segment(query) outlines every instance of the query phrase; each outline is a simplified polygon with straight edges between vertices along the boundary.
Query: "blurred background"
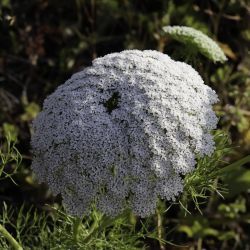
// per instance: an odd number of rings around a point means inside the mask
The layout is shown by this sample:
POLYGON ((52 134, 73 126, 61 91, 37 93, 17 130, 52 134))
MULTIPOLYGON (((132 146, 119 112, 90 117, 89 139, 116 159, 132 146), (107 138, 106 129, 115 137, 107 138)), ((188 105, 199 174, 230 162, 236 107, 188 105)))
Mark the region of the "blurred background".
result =
MULTIPOLYGON (((197 69, 206 83, 216 90, 220 98, 220 103, 214 107, 220 117, 219 128, 229 134, 232 151, 224 160, 228 162, 242 158, 250 153, 250 0, 178 0, 174 1, 160 0, 17 0, 0 0, 0 134, 1 146, 5 143, 5 136, 10 134, 10 140, 15 142, 23 160, 13 179, 2 179, 0 187, 0 201, 1 207, 5 203, 18 208, 25 202, 27 207, 31 206, 43 210, 44 204, 49 203, 60 202, 60 197, 52 197, 45 185, 38 185, 30 169, 31 160, 30 145, 31 123, 41 109, 43 100, 74 73, 90 65, 94 58, 113 52, 117 52, 127 49, 154 49, 165 53, 178 60, 185 60, 185 46, 171 39, 164 34, 162 27, 168 25, 182 25, 196 28, 216 40, 228 58, 226 64, 214 64, 200 55, 197 69)), ((184 249, 192 249, 199 246, 201 242, 205 249, 250 249, 250 165, 245 164, 242 168, 232 171, 225 180, 229 191, 223 199, 218 196, 211 196, 206 206, 202 207, 203 216, 195 208, 190 215, 185 217, 178 207, 166 214, 166 239, 174 243, 185 244, 184 249)), ((5 167, 11 172, 15 163, 11 162, 5 167)), ((168 248, 178 249, 177 245, 168 248)))

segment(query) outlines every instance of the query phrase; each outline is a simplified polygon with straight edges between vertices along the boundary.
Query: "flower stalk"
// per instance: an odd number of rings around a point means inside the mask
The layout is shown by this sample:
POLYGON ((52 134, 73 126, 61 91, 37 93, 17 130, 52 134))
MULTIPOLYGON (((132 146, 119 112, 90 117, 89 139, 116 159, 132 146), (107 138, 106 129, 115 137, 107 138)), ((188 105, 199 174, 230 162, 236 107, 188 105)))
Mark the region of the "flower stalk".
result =
POLYGON ((79 239, 80 230, 82 225, 82 220, 78 217, 74 220, 73 227, 73 236, 75 243, 77 243, 79 239))
POLYGON ((13 248, 15 250, 23 250, 22 246, 18 243, 15 239, 5 228, 5 227, 0 224, 0 232, 8 241, 13 248))

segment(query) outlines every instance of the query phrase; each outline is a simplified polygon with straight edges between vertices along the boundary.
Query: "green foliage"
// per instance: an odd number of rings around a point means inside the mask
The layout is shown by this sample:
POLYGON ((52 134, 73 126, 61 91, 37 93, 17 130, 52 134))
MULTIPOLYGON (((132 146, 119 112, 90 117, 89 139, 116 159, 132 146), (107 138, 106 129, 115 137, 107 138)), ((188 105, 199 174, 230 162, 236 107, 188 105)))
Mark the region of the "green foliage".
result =
MULTIPOLYGON (((15 133, 8 133, 8 134, 5 141, 0 144, 0 180, 4 178, 11 178, 12 175, 16 173, 18 168, 20 165, 22 158, 21 154, 20 154, 15 145, 16 135, 15 133)), ((9 125, 10 126, 6 125, 5 128, 8 132, 7 128, 11 130, 13 129, 13 127, 9 125)))
MULTIPOLYGON (((13 174, 15 174, 21 162, 21 156, 19 152, 15 146, 15 139, 16 141, 15 131, 12 126, 8 124, 3 124, 5 125, 3 128, 7 135, 6 137, 6 141, 0 146, 0 180, 8 178, 11 178, 13 174), (10 170, 6 170, 6 169, 8 165, 10 166, 10 170)), ((22 250, 22 248, 18 243, 6 229, 5 226, 0 224, 0 237, 3 236, 5 241, 8 241, 15 250, 22 250)), ((2 247, 6 247, 5 243, 2 247)))
POLYGON ((179 201, 183 208, 188 212, 188 204, 191 198, 197 209, 202 213, 200 209, 200 204, 204 203, 211 194, 215 193, 221 197, 228 196, 233 196, 241 193, 245 190, 250 189, 250 170, 244 168, 244 164, 249 163, 250 161, 250 155, 243 158, 227 166, 223 159, 228 156, 233 149, 229 147, 229 139, 227 135, 223 132, 217 131, 214 136, 216 144, 216 149, 212 156, 202 158, 198 158, 197 166, 196 169, 185 177, 184 192, 181 200, 179 201))
POLYGON ((33 102, 29 103, 29 104, 25 106, 25 112, 21 115, 20 119, 23 121, 32 121, 36 116, 40 110, 40 108, 36 103, 33 102))
POLYGON ((18 132, 18 128, 15 125, 7 123, 3 123, 3 124, 2 128, 4 137, 6 138, 7 144, 13 142, 17 141, 18 132))
POLYGON ((241 221, 242 217, 245 223, 250 223, 247 207, 247 202, 245 198, 240 195, 234 202, 228 203, 221 202, 215 210, 212 205, 220 198, 236 196, 249 189, 250 178, 248 169, 244 168, 245 164, 250 163, 250 155, 243 158, 229 165, 222 160, 233 152, 233 148, 228 147, 228 138, 223 132, 217 131, 218 132, 214 135, 216 143, 216 150, 212 156, 197 160, 198 161, 196 170, 185 177, 185 189, 181 200, 179 201, 185 213, 184 220, 185 222, 178 226, 178 230, 184 233, 190 238, 195 238, 197 241, 197 248, 201 249, 204 239, 212 237, 222 242, 226 247, 232 240, 236 246, 239 245, 240 236, 235 227, 232 226, 232 222, 241 221), (188 208, 193 206, 199 211, 200 215, 190 212, 188 208))
POLYGON ((210 195, 215 192, 221 196, 226 193, 226 189, 224 185, 219 183, 218 181, 222 176, 219 171, 223 162, 223 157, 229 154, 230 150, 231 150, 228 145, 228 137, 225 133, 221 131, 217 131, 214 136, 214 139, 216 143, 216 149, 212 156, 208 157, 209 156, 202 158, 198 158, 197 163, 197 167, 193 172, 186 175, 185 180, 183 197, 180 201, 181 205, 188 211, 188 204, 191 197, 197 209, 202 213, 200 209, 200 203, 206 201, 209 196, 210 195))
POLYGON ((245 168, 244 165, 245 164, 250 162, 250 155, 226 167, 223 172, 222 178, 224 183, 227 184, 229 192, 228 192, 227 196, 231 196, 230 197, 238 195, 245 191, 246 191, 250 190, 250 170, 249 168, 245 168))
MULTIPOLYGON (((2 214, 0 220, 12 236, 24 245, 25 249, 79 249, 74 242, 73 229, 76 225, 73 219, 53 210, 44 204, 56 205, 61 202, 58 197, 52 198, 45 188, 35 183, 30 168, 30 123, 37 113, 45 97, 73 73, 90 64, 93 58, 112 52, 130 48, 159 50, 176 59, 189 61, 203 77, 206 83, 215 89, 221 101, 214 109, 220 117, 219 128, 227 133, 232 143, 229 148, 226 137, 216 133, 217 149, 212 158, 199 159, 197 169, 185 179, 185 191, 179 204, 171 204, 170 210, 159 209, 157 216, 141 222, 137 218, 133 218, 133 223, 125 216, 121 223, 115 222, 90 240, 88 244, 93 249, 131 249, 135 248, 162 249, 167 243, 177 243, 191 249, 248 249, 250 240, 249 231, 250 218, 249 187, 250 174, 248 158, 242 158, 250 152, 250 92, 249 21, 249 0, 211 1, 177 1, 93 0, 18 1, 2 0, 0 4, 0 124, 1 144, 0 148, 1 174, 0 190, 2 214), (205 54, 199 57, 200 52, 199 47, 189 46, 171 39, 162 31, 162 27, 172 25, 187 26, 198 30, 218 41, 220 47, 229 59, 225 65, 219 64, 211 64, 205 54), (20 168, 21 154, 23 159, 22 168, 20 168), (228 167, 228 162, 238 163, 228 167)), ((88 233, 94 219, 94 213, 88 218, 83 219, 84 230, 80 230, 80 246, 88 233)), ((1 249, 10 249, 9 241, 0 233, 1 249)))
POLYGON ((232 219, 240 218, 241 214, 246 212, 246 199, 241 196, 239 196, 233 203, 225 204, 223 203, 219 205, 218 210, 218 211, 226 217, 232 219))
MULTIPOLYGON (((94 211, 88 216, 78 219, 67 215, 60 209, 55 209, 47 206, 47 211, 39 211, 32 207, 22 205, 18 211, 17 208, 9 207, 4 203, 1 220, 1 223, 7 228, 11 229, 17 240, 24 249, 31 250, 51 249, 52 250, 81 249, 85 250, 90 249, 116 249, 129 250, 144 249, 142 239, 143 237, 147 237, 143 229, 138 231, 135 230, 135 225, 128 223, 127 214, 113 220, 105 218, 100 214, 98 212, 94 211)), ((8 247, 8 243, 4 237, 0 237, 0 246, 6 250, 8 247)))
POLYGON ((249 218, 250 218, 247 214, 246 199, 240 195, 234 202, 228 204, 223 202, 211 213, 206 212, 206 216, 196 215, 189 215, 183 219, 181 223, 178 227, 178 231, 186 234, 188 238, 193 238, 197 239, 197 247, 201 249, 203 243, 206 238, 210 239, 208 246, 214 245, 215 241, 222 242, 223 249, 229 249, 233 244, 236 249, 244 249, 244 246, 248 243, 240 241, 241 235, 238 230, 236 225, 242 221, 249 224, 250 222, 249 218))
POLYGON ((220 231, 212 227, 211 226, 208 219, 203 217, 190 217, 186 225, 182 225, 177 229, 181 232, 186 233, 189 238, 203 239, 207 237, 212 237, 217 238, 217 240, 223 241, 227 241, 232 239, 237 241, 237 235, 234 231, 230 230, 228 230, 220 231))

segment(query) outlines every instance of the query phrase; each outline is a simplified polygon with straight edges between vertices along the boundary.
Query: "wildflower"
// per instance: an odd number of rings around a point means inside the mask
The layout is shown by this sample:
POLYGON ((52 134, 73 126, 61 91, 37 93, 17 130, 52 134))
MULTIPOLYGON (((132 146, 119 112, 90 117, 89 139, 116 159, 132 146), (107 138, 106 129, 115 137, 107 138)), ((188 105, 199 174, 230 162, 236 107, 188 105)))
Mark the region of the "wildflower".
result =
POLYGON ((184 63, 175 61, 168 56, 156 51, 127 50, 119 53, 113 53, 94 60, 93 65, 74 75, 44 101, 43 109, 33 123, 34 132, 31 142, 34 156, 32 168, 40 182, 46 182, 54 194, 62 194, 63 203, 70 214, 79 216, 88 213, 93 202, 105 214, 114 216, 120 213, 124 208, 129 207, 135 214, 144 217, 154 213, 158 198, 173 200, 183 189, 183 176, 195 169, 196 155, 210 155, 214 150, 214 143, 210 131, 216 128, 217 120, 211 106, 218 101, 215 91, 204 84, 199 74, 190 66, 184 63))
POLYGON ((180 42, 190 46, 198 51, 205 56, 210 59, 214 62, 223 62, 227 61, 227 59, 224 53, 220 47, 213 40, 203 33, 202 32, 190 27, 180 26, 166 26, 162 28, 164 29, 163 30, 174 39, 180 42))

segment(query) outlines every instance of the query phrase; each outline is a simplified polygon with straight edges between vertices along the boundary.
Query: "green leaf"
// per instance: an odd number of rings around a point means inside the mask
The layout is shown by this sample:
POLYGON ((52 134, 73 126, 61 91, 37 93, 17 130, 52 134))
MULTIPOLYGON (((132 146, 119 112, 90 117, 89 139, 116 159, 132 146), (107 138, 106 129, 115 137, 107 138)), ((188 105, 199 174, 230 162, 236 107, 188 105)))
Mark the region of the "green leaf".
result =
POLYGON ((223 168, 218 171, 222 175, 222 179, 225 184, 226 184, 229 191, 227 195, 227 196, 231 197, 246 191, 250 189, 250 168, 247 168, 241 167, 245 164, 250 162, 250 155, 247 156, 223 168))
POLYGON ((14 125, 9 123, 4 123, 3 126, 3 133, 6 138, 7 136, 11 143, 12 142, 17 141, 18 132, 18 128, 14 125))
POLYGON ((28 104, 25 108, 25 113, 21 115, 21 120, 24 121, 30 121, 34 119, 37 115, 40 110, 40 108, 36 103, 32 102, 28 104))
POLYGON ((250 155, 249 155, 245 157, 225 167, 224 167, 218 171, 219 174, 223 174, 226 177, 229 173, 230 175, 231 171, 235 170, 235 169, 240 167, 245 164, 250 162, 250 155))

